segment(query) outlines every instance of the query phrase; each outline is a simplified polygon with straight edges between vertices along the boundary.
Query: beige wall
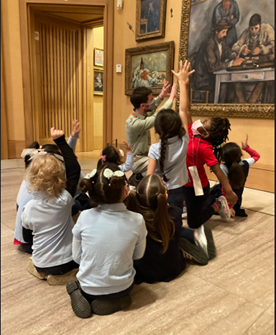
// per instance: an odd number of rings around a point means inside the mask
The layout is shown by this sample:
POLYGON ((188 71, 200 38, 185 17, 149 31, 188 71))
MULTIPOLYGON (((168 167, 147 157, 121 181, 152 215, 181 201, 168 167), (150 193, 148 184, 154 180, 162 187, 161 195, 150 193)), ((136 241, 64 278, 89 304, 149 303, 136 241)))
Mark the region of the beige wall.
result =
POLYGON ((17 149, 16 143, 19 143, 20 146, 24 148, 25 143, 24 117, 23 102, 22 72, 21 55, 20 27, 19 16, 19 5, 18 0, 2 0, 1 3, 2 35, 3 55, 5 82, 5 101, 7 114, 9 155, 13 158, 21 154, 21 151, 17 149))
MULTIPOLYGON (((135 39, 135 35, 128 27, 127 22, 133 26, 135 31, 136 13, 136 6, 132 5, 134 1, 125 1, 123 11, 115 10, 114 26, 114 83, 113 90, 114 94, 113 99, 114 120, 113 125, 113 138, 117 138, 120 144, 125 138, 125 122, 129 115, 132 109, 129 97, 124 95, 125 75, 124 69, 125 59, 125 49, 168 41, 175 41, 175 55, 174 70, 178 69, 179 44, 182 0, 167 0, 166 28, 165 38, 136 43, 135 39), (115 64, 123 64, 123 74, 115 74, 115 64), (173 18, 171 18, 170 8, 173 8, 173 18)), ((250 146, 259 152, 261 156, 259 161, 254 168, 257 169, 257 174, 249 173, 255 177, 250 179, 250 174, 247 184, 250 187, 274 191, 274 120, 250 119, 230 119, 232 131, 230 133, 229 140, 240 144, 245 137, 248 133, 250 146), (267 185, 263 187, 264 183, 267 185)), ((156 142, 156 138, 152 130, 152 142, 156 142)), ((194 120, 201 118, 194 116, 194 120)), ((213 174, 208 176, 213 179, 213 174)), ((245 153, 245 157, 249 156, 245 153)))
MULTIPOLYGON (((103 96, 99 95, 93 95, 93 113, 94 145, 94 150, 98 150, 102 149, 103 143, 103 96)), ((94 63, 94 48, 104 49, 104 30, 103 26, 98 28, 94 28, 92 31, 92 35, 93 65, 94 63)), ((94 73, 93 75, 93 80, 94 78, 94 73)))

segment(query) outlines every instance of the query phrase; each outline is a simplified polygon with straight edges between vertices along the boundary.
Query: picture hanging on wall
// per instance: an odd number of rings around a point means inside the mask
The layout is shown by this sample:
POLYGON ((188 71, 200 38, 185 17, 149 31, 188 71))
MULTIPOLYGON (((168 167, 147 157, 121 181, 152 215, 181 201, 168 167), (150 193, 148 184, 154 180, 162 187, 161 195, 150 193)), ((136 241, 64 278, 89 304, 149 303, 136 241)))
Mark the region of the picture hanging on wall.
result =
POLYGON ((103 95, 103 84, 104 86, 103 77, 103 70, 95 69, 94 70, 94 95, 103 95))
POLYGON ((166 8, 166 0, 136 0, 136 41, 138 42, 150 39, 157 38, 161 38, 165 37, 165 30, 166 8))
POLYGON ((161 91, 165 80, 166 80, 172 83, 172 75, 171 70, 173 69, 174 53, 174 41, 163 43, 128 49, 125 50, 125 94, 130 96, 135 88, 141 86, 149 87, 154 95, 158 95, 161 91))
MULTIPOLYGON (((191 109, 192 115, 216 116, 250 118, 274 118, 275 65, 274 0, 269 0, 265 2, 261 1, 249 0, 245 2, 232 0, 225 1, 209 0, 194 6, 197 2, 192 0, 182 0, 182 12, 180 38, 179 60, 189 60, 195 70, 190 79, 190 87, 191 109)), ((177 99, 177 109, 180 101, 177 99)))
POLYGON ((94 48, 94 66, 103 67, 104 65, 104 51, 102 49, 94 48))

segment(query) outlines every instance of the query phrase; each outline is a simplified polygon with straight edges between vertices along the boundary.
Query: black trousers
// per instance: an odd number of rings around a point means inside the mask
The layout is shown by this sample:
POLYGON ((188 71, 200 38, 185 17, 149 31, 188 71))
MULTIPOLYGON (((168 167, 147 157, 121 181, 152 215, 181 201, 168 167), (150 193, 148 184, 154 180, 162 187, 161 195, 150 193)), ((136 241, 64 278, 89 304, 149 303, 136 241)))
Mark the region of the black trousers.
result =
POLYGON ((73 260, 68 263, 52 267, 44 268, 37 267, 35 266, 38 272, 40 273, 44 273, 54 275, 63 275, 69 272, 74 269, 79 268, 79 264, 75 263, 73 260))
POLYGON ((132 290, 134 286, 134 281, 133 283, 130 287, 125 290, 118 292, 110 294, 104 295, 92 295, 85 293, 81 288, 81 292, 84 297, 91 303, 93 300, 100 299, 118 299, 123 297, 129 294, 132 290))
POLYGON ((210 206, 206 208, 205 207, 206 200, 208 199, 210 188, 209 183, 207 186, 203 188, 204 195, 200 196, 196 196, 193 187, 184 187, 185 198, 187 210, 187 221, 190 228, 196 229, 200 227, 200 226, 210 219, 215 212, 214 208, 210 206))

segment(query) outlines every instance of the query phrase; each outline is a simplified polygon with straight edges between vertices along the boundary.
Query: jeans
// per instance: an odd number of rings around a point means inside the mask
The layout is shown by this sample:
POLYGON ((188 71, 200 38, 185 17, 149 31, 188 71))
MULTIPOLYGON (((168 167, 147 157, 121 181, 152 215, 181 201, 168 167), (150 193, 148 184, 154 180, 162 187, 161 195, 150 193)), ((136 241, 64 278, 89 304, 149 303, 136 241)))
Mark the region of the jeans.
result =
POLYGON ((170 205, 174 205, 183 210, 183 203, 185 199, 185 188, 183 185, 182 187, 170 190, 168 190, 168 197, 167 201, 170 205))

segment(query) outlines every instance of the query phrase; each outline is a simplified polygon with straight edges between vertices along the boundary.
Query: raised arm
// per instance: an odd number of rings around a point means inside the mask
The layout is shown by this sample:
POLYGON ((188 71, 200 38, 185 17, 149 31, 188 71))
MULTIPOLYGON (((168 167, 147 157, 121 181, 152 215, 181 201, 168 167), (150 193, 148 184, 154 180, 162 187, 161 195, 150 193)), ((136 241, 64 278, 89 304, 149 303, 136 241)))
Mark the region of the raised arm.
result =
POLYGON ((181 60, 180 62, 180 66, 179 73, 177 73, 172 70, 172 71, 174 75, 178 80, 180 89, 180 103, 179 114, 181 118, 183 126, 188 134, 188 125, 192 123, 192 120, 190 112, 189 86, 189 77, 191 74, 195 72, 195 70, 190 71, 191 65, 186 59, 184 66, 181 60))
POLYGON ((80 124, 78 120, 73 120, 73 130, 69 138, 67 144, 71 147, 73 151, 75 151, 78 138, 79 138, 79 134, 81 129, 80 128, 80 124))

